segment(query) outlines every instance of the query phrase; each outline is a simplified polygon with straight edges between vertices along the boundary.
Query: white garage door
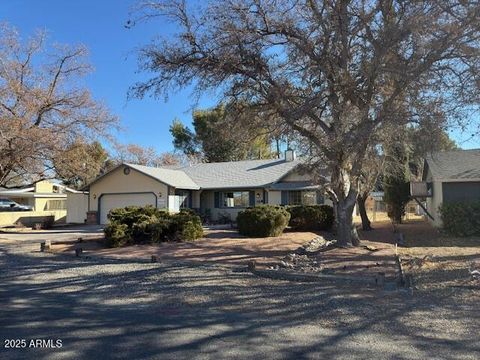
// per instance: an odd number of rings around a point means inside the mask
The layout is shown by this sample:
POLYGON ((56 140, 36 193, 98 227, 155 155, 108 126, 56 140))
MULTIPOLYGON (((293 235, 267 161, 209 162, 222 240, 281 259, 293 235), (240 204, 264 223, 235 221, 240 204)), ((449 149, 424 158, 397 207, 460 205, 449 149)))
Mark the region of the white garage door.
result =
POLYGON ((156 204, 156 199, 153 193, 138 194, 126 193, 124 194, 106 194, 102 196, 100 203, 100 224, 105 224, 108 222, 107 215, 111 209, 120 208, 133 205, 138 206, 152 205, 155 206, 156 204))

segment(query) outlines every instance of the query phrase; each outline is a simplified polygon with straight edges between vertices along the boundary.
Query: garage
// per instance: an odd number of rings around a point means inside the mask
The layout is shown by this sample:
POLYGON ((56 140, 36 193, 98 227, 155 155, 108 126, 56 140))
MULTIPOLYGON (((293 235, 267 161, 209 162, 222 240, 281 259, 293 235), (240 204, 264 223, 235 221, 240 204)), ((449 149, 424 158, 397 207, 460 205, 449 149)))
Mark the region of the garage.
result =
POLYGON ((135 205, 136 206, 144 206, 148 205, 157 206, 157 196, 152 192, 147 193, 125 193, 107 194, 103 194, 99 199, 99 212, 100 224, 106 224, 108 221, 107 216, 110 210, 123 207, 135 205))

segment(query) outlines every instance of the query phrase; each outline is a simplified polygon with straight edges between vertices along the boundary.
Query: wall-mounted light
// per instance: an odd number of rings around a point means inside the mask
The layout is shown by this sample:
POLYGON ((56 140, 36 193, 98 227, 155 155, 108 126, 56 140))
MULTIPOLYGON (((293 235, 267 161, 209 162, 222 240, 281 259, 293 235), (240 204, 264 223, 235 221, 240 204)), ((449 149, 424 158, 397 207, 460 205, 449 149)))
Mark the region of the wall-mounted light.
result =
POLYGON ((96 199, 97 197, 97 195, 95 194, 93 194, 93 199, 96 199))
POLYGON ((261 195, 260 193, 256 193, 256 198, 259 199, 260 199, 261 195))
POLYGON ((161 199, 162 195, 162 192, 158 192, 158 195, 161 199))

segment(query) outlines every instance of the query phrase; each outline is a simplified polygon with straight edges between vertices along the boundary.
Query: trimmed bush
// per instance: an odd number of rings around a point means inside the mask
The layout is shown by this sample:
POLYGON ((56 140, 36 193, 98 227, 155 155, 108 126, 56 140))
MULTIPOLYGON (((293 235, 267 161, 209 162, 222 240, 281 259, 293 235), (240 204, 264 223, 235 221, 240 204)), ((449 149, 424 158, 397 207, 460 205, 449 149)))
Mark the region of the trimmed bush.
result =
POLYGON ((439 209, 440 211, 443 224, 443 228, 449 235, 464 236, 469 236, 480 235, 480 201, 476 201, 474 202, 469 202, 447 203, 442 204, 439 209))
POLYGON ((238 214, 237 218, 237 222, 239 233, 246 236, 257 237, 262 237, 279 236, 287 226, 290 218, 290 215, 284 207, 268 205, 262 205, 255 207, 246 209, 238 214))
POLYGON ((302 230, 306 231, 313 230, 329 230, 333 226, 334 216, 333 208, 328 205, 301 205, 299 206, 294 206, 286 207, 291 216, 289 222, 289 226, 296 230, 302 230))
POLYGON ((176 214, 170 214, 166 212, 150 206, 142 207, 131 206, 112 210, 108 215, 109 223, 104 229, 107 245, 111 247, 116 247, 128 244, 147 243, 156 243, 170 240, 173 241, 192 241, 203 236, 203 230, 200 217, 193 211, 189 209, 185 209, 176 214))
POLYGON ((131 236, 129 233, 127 224, 111 223, 104 228, 106 243, 107 247, 119 247, 124 245, 131 241, 131 236))

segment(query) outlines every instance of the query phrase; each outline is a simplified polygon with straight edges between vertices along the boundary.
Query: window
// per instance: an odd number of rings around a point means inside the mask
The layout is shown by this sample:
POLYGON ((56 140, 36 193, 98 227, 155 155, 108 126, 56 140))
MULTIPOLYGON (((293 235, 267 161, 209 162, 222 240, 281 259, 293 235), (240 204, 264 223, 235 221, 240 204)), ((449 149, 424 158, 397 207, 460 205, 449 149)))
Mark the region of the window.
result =
POLYGON ((288 205, 301 205, 302 203, 302 192, 300 191, 289 191, 288 194, 288 205))
POLYGON ((317 193, 314 191, 288 191, 287 204, 290 205, 313 205, 317 204, 317 193))
POLYGON ((64 200, 48 200, 46 206, 46 210, 66 210, 66 201, 64 200))
POLYGON ((223 193, 223 207, 231 208, 242 207, 248 207, 250 202, 249 199, 249 191, 239 191, 235 192, 227 192, 223 193))

